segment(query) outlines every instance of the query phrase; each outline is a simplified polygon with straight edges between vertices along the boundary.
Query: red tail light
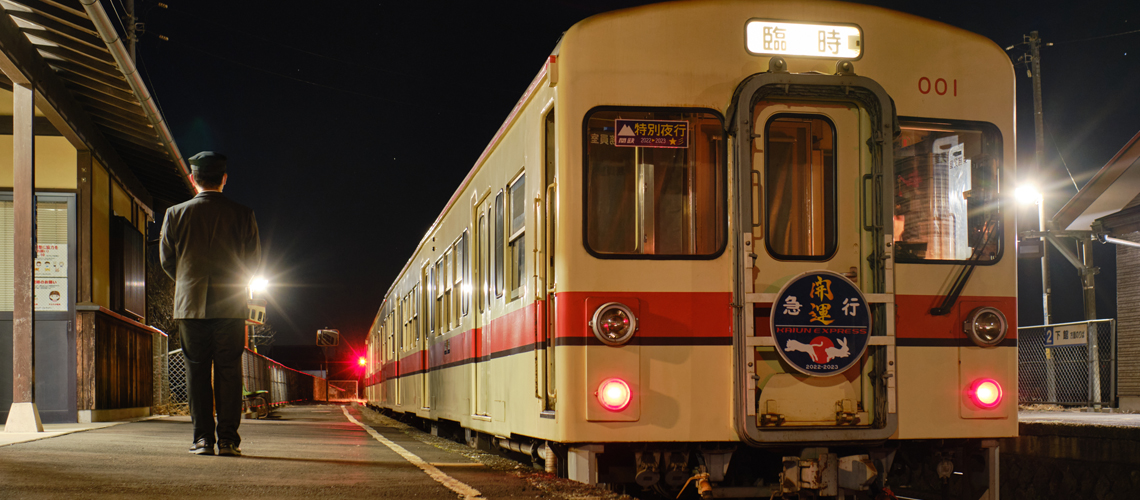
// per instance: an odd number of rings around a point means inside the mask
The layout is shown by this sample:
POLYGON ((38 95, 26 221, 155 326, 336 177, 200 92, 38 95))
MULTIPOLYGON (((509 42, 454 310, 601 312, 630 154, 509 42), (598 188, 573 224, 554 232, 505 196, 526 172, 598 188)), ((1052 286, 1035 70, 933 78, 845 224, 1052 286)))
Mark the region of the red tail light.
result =
POLYGON ((596 394, 601 405, 611 411, 620 411, 626 408, 629 404, 631 400, 631 393, 629 385, 623 380, 616 378, 610 378, 601 383, 596 394))
POLYGON ((996 381, 992 379, 977 379, 971 386, 969 390, 969 396, 975 405, 987 409, 996 407, 1000 404, 1003 396, 1001 385, 996 381))

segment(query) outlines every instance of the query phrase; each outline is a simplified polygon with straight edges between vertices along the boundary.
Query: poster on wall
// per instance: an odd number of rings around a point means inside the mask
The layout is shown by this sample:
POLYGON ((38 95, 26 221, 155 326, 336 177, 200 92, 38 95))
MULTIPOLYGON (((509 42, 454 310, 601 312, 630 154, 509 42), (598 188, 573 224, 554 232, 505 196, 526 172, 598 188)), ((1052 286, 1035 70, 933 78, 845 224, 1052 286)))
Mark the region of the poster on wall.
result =
POLYGON ((34 270, 36 278, 51 277, 66 278, 68 270, 68 257, 67 244, 38 244, 34 270))
POLYGON ((37 311, 68 311, 67 284, 67 280, 63 278, 35 278, 34 293, 35 300, 34 309, 37 311))

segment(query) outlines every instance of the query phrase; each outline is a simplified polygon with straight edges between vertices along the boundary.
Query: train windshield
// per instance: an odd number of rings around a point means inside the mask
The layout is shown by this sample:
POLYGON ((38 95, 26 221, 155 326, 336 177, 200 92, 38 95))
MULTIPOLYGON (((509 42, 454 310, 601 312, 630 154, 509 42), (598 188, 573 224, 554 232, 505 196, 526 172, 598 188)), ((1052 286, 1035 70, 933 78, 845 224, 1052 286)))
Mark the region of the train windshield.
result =
POLYGON ((595 255, 620 257, 655 256, 680 258, 717 256, 723 249, 726 241, 725 146, 722 119, 713 112, 608 108, 595 110, 587 116, 585 125, 586 166, 586 245, 595 255))
POLYGON ((1000 134, 992 124, 973 122, 939 122, 915 119, 901 119, 902 132, 894 141, 895 179, 895 208, 893 228, 896 245, 896 260, 900 262, 954 262, 972 260, 982 264, 996 262, 1000 256, 1001 223, 998 173, 1000 169, 1002 146, 1000 134))

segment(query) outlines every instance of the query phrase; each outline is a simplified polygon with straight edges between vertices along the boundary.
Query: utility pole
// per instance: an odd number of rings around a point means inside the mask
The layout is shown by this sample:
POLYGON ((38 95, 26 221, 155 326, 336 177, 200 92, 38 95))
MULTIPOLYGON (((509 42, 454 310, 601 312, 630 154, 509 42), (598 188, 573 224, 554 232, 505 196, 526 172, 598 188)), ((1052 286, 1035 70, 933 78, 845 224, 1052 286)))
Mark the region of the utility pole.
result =
POLYGON ((129 53, 132 62, 137 62, 136 49, 138 38, 138 31, 137 17, 135 14, 135 4, 134 0, 125 0, 125 14, 124 25, 126 32, 127 42, 127 46, 129 53))
MULTIPOLYGON (((1025 38, 1030 50, 1030 72, 1033 88, 1035 135, 1035 165, 1031 175, 1039 183, 1044 169, 1045 155, 1044 126, 1042 104, 1042 94, 1040 52, 1041 40, 1038 31, 1033 31, 1025 38)), ((1046 239, 1042 237, 1042 276, 1043 324, 1052 324, 1051 311, 1051 282, 1049 268, 1049 244, 1046 239)), ((1039 231, 1046 231, 1051 229, 1050 219, 1046 219, 1045 198, 1042 194, 1039 203, 1039 231)))
MULTIPOLYGON (((1028 35, 1023 36, 1023 43, 1029 46, 1029 53, 1022 55, 1018 62, 1025 63, 1029 66, 1029 75, 1032 80, 1033 90, 1035 132, 1035 163, 1031 169, 1029 177, 1040 187, 1044 169, 1045 157, 1044 123, 1043 116, 1040 53, 1042 41, 1037 31, 1033 31, 1028 35)), ((1043 236, 1052 229, 1051 220, 1046 218, 1045 198, 1043 194, 1038 201, 1038 231, 1042 233, 1041 242, 1042 253, 1041 264, 1043 323, 1047 325, 1052 323, 1051 310, 1051 282, 1049 268, 1049 241, 1043 236)), ((1015 46, 1010 46, 1005 50, 1012 50, 1015 46)), ((1046 46, 1053 45, 1047 42, 1046 46)))

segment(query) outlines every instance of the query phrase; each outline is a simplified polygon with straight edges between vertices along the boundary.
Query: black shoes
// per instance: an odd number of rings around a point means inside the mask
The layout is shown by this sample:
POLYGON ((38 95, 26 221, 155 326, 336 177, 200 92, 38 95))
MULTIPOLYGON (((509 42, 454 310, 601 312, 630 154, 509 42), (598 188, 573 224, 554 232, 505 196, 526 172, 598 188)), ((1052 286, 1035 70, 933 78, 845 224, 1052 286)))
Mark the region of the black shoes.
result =
POLYGON ((223 456, 233 456, 238 457, 242 455, 241 451, 236 443, 228 442, 223 441, 218 443, 218 455, 223 456))
POLYGON ((204 439, 202 439, 195 442, 190 448, 188 453, 199 455, 214 455, 214 444, 204 439))

